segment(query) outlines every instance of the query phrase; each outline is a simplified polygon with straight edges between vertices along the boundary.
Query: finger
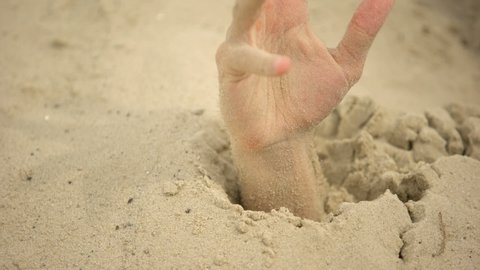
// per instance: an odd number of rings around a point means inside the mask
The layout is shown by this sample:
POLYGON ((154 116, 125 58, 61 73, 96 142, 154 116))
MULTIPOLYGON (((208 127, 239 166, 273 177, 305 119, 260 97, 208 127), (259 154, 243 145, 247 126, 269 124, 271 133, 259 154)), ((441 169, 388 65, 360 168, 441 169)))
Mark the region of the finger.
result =
POLYGON ((229 34, 231 38, 234 38, 242 35, 249 31, 249 29, 253 26, 255 22, 258 18, 263 4, 264 4, 265 0, 237 0, 233 13, 233 20, 230 29, 229 34))
POLYGON ((288 57, 279 55, 271 54, 262 50, 246 45, 242 45, 230 51, 229 55, 226 60, 227 66, 236 72, 243 74, 254 74, 264 76, 279 76, 287 73, 290 67, 291 63, 290 59, 288 57))
POLYGON ((383 25, 395 1, 396 0, 363 0, 363 1, 358 8, 351 21, 345 35, 339 45, 338 50, 340 57, 344 59, 346 63, 359 62, 363 65, 369 49, 377 34, 383 25))

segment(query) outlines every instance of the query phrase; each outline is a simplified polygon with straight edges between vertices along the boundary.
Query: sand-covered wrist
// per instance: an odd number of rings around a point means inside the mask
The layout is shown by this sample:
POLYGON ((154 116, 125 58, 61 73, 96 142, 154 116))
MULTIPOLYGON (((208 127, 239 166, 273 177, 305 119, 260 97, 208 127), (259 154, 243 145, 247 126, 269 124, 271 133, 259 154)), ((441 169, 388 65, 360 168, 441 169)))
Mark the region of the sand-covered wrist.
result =
POLYGON ((244 155, 253 155, 258 154, 264 152, 271 151, 272 149, 288 147, 294 148, 313 143, 313 135, 311 131, 301 131, 283 139, 268 143, 261 144, 253 143, 249 140, 241 137, 240 136, 230 135, 231 146, 234 154, 236 153, 244 155))
POLYGON ((268 211, 282 207, 285 207, 298 216, 319 220, 323 212, 323 206, 312 162, 309 148, 312 137, 308 132, 297 136, 293 136, 274 144, 261 148, 255 150, 232 147, 234 160, 236 166, 240 177, 239 187, 240 186, 242 202, 247 209, 268 211))

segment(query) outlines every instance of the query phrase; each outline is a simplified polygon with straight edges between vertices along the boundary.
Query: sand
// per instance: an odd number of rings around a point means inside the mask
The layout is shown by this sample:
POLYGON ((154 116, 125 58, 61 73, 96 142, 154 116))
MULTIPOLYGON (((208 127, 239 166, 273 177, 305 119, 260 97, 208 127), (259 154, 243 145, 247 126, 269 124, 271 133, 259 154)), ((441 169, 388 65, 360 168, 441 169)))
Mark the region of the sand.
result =
MULTIPOLYGON (((0 269, 396 269, 477 269, 480 262, 480 71, 478 1, 466 0, 457 2, 425 0, 399 1, 373 48, 362 79, 345 100, 315 131, 316 165, 330 185, 325 207, 330 213, 320 222, 302 220, 282 208, 269 213, 249 211, 239 205, 236 172, 231 160, 228 139, 219 116, 217 78, 214 55, 229 23, 233 1, 93 1, 1 0, 0 9, 0 269)), ((358 1, 310 1, 311 20, 315 31, 328 45, 334 46, 341 36, 358 1)))

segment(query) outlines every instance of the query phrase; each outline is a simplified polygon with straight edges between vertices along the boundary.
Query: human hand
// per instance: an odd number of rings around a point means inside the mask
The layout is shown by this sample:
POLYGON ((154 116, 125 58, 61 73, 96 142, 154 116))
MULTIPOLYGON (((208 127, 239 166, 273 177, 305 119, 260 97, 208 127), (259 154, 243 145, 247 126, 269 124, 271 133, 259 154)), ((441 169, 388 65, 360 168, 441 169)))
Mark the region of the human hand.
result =
POLYGON ((348 91, 360 78, 369 48, 385 20, 395 0, 363 0, 353 18, 343 39, 335 49, 328 49, 313 33, 309 24, 306 0, 237 0, 232 23, 225 42, 218 48, 217 57, 220 85, 220 104, 223 117, 232 139, 232 144, 243 150, 257 150, 293 137, 301 135, 311 127, 323 120, 342 99, 348 91))
POLYGON ((220 85, 220 106, 231 140, 233 157, 239 173, 239 184, 242 203, 247 209, 267 211, 286 206, 293 214, 318 221, 324 212, 323 208, 327 186, 322 180, 321 173, 313 164, 308 130, 327 116, 342 99, 350 88, 360 78, 369 48, 392 6, 395 0, 364 0, 355 14, 344 37, 336 49, 328 49, 313 34, 308 22, 307 0, 237 0, 232 23, 225 42, 218 48, 217 57, 220 85))

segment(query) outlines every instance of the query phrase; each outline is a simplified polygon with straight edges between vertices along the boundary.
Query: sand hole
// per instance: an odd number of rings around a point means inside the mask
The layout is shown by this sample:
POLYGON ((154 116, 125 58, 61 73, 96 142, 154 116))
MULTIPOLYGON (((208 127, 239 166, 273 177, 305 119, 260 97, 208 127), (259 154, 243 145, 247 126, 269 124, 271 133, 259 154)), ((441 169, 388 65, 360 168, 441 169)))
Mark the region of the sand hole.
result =
POLYGON ((226 132, 219 121, 208 121, 203 128, 194 139, 195 147, 200 155, 199 158, 200 165, 204 171, 200 172, 203 174, 209 179, 217 183, 225 192, 230 202, 234 204, 241 204, 237 173, 232 159, 229 140, 226 132))

